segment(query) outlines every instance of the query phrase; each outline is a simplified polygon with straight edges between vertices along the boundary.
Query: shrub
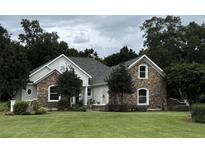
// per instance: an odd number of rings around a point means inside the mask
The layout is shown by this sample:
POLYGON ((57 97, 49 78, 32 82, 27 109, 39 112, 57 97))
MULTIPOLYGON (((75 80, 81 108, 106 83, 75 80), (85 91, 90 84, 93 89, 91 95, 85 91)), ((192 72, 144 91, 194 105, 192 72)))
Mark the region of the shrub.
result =
POLYGON ((77 111, 86 112, 87 110, 87 106, 82 105, 84 106, 80 105, 82 106, 76 104, 76 105, 73 106, 69 108, 69 111, 77 111))
POLYGON ((168 110, 171 111, 189 111, 189 106, 183 105, 174 105, 172 106, 168 106, 168 110))
POLYGON ((193 121, 196 122, 205 123, 205 104, 194 104, 193 106, 192 104, 191 111, 191 116, 193 121))
POLYGON ((9 110, 9 102, 0 102, 0 112, 8 112, 9 110))
POLYGON ((39 101, 35 100, 31 102, 31 106, 34 112, 36 112, 40 109, 41 105, 41 103, 39 101))
POLYGON ((44 107, 41 107, 38 109, 39 110, 34 113, 36 114, 46 114, 48 111, 48 109, 44 107))
POLYGON ((199 98, 200 103, 205 103, 205 94, 201 94, 199 98))
POLYGON ((107 105, 108 107, 108 111, 115 112, 120 112, 120 105, 116 104, 109 104, 107 105))
POLYGON ((87 111, 87 107, 85 106, 81 106, 77 108, 76 107, 76 111, 86 112, 87 111))
POLYGON ((62 100, 58 102, 57 107, 59 111, 62 111, 68 109, 68 102, 66 100, 62 100))
POLYGON ((14 107, 14 111, 13 112, 17 115, 21 115, 25 113, 28 107, 28 103, 24 101, 20 101, 15 103, 13 109, 14 107))
POLYGON ((146 112, 148 107, 149 106, 143 105, 145 106, 136 106, 136 111, 141 112, 146 112))

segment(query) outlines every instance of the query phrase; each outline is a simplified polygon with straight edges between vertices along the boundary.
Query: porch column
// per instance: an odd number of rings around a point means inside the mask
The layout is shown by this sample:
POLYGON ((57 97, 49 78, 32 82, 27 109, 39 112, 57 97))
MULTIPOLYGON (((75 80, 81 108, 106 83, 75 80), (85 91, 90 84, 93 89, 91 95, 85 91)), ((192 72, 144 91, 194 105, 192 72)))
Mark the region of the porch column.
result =
POLYGON ((84 93, 84 105, 87 105, 87 94, 88 88, 89 87, 85 86, 84 93))

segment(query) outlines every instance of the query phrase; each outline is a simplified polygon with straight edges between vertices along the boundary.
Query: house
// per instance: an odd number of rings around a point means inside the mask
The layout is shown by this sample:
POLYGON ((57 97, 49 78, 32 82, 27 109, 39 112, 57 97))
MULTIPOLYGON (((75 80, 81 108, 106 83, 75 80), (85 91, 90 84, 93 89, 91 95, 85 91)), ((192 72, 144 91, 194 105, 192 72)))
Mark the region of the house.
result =
MULTIPOLYGON (((37 68, 30 72, 29 78, 29 82, 27 85, 26 90, 23 89, 19 90, 15 98, 17 100, 31 101, 37 99, 45 105, 43 106, 54 107, 62 97, 56 92, 56 82, 59 74, 63 72, 71 67, 75 70, 75 72, 82 81, 82 90, 79 96, 79 99, 82 100, 85 105, 87 105, 89 99, 94 100, 96 105, 103 106, 108 104, 109 100, 111 101, 113 97, 109 97, 108 88, 107 84, 104 80, 107 78, 114 68, 118 67, 119 65, 113 67, 109 67, 99 62, 92 58, 68 57, 62 54, 56 58, 37 68)), ((164 81, 164 77, 165 75, 162 69, 159 67, 150 59, 145 55, 133 59, 125 62, 124 64, 127 68, 132 77, 136 91, 135 93, 124 96, 124 99, 128 102, 126 103, 141 105, 147 105, 151 108, 162 108, 164 102, 166 104, 166 85, 164 81)), ((75 99, 74 96, 71 100, 71 104, 75 104, 75 99)))

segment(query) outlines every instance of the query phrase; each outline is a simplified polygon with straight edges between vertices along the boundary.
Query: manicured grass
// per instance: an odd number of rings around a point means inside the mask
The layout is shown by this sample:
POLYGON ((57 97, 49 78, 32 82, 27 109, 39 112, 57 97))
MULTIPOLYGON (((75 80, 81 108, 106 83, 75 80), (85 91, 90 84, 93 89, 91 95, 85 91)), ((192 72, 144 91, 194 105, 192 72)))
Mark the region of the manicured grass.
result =
POLYGON ((205 137, 205 124, 200 124, 191 122, 190 113, 186 112, 132 112, 128 113, 96 112, 51 112, 45 115, 38 115, 16 116, 6 116, 2 114, 0 116, 0 137, 205 137))

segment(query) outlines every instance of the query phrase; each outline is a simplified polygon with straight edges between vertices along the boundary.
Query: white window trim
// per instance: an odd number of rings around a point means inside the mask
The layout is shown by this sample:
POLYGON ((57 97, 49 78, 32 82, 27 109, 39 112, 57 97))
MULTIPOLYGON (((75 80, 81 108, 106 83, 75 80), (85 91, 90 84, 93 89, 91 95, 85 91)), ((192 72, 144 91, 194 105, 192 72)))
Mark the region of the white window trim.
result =
POLYGON ((142 64, 138 66, 138 78, 141 79, 148 79, 148 66, 146 64, 142 64), (145 66, 145 77, 140 77, 140 68, 141 66, 145 66))
POLYGON ((91 95, 88 95, 88 89, 87 92, 87 97, 91 98, 92 96, 92 88, 90 87, 87 88, 90 89, 91 89, 91 95))
POLYGON ((145 88, 139 88, 141 89, 137 89, 137 105, 141 105, 141 106, 145 105, 149 105, 149 89, 145 88), (148 102, 144 103, 139 103, 139 91, 142 90, 146 90, 146 95, 147 93, 146 97, 147 97, 146 101, 148 102))
POLYGON ((48 88, 48 102, 59 102, 61 98, 59 94, 59 96, 58 100, 50 100, 50 89, 51 87, 55 87, 55 85, 50 85, 48 88))

